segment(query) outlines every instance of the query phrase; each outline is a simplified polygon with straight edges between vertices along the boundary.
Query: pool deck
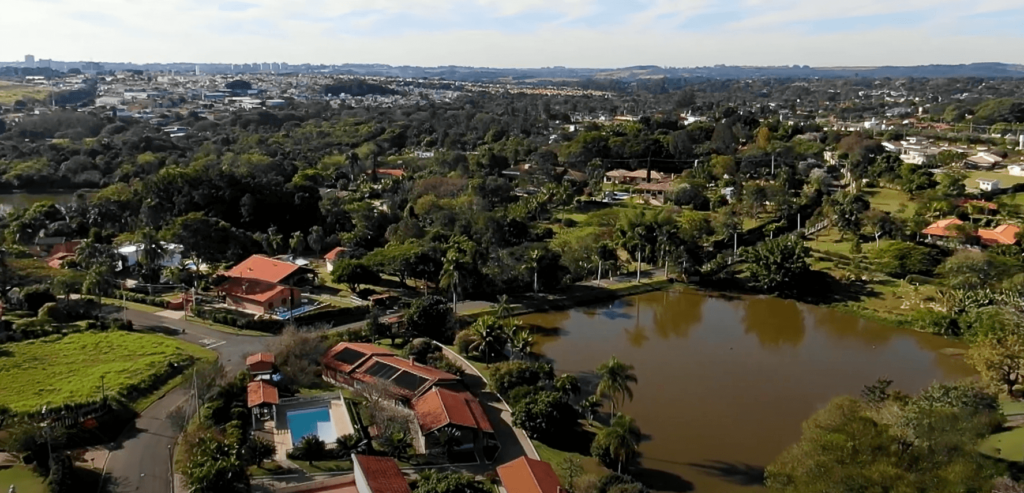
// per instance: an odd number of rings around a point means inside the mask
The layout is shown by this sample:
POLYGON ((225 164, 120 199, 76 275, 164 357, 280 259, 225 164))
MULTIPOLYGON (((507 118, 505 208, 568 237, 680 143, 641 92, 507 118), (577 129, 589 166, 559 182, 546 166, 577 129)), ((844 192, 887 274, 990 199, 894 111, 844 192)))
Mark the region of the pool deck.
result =
MULTIPOLYGON (((327 407, 335 434, 339 437, 356 433, 345 403, 343 395, 339 392, 331 395, 330 400, 320 399, 303 399, 278 405, 276 422, 267 422, 262 433, 270 435, 277 448, 276 460, 287 460, 286 453, 294 448, 291 431, 288 425, 287 416, 288 412, 327 407)), ((327 443, 328 447, 333 447, 335 443, 327 443)))

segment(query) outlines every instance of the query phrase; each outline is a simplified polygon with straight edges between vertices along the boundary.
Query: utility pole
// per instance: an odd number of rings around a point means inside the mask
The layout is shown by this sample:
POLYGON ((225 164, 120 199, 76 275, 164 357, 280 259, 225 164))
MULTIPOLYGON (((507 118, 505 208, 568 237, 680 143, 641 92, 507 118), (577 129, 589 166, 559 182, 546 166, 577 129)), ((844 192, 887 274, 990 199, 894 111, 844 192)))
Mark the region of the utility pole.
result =
POLYGON ((600 285, 601 281, 602 267, 603 261, 599 259, 599 268, 597 278, 597 284, 600 285))
POLYGON ((638 252, 637 273, 637 277, 636 282, 638 283, 640 282, 640 278, 642 259, 642 254, 638 245, 638 252))
POLYGON ((775 156, 773 152, 772 156, 771 165, 771 174, 774 178, 775 172, 775 156))

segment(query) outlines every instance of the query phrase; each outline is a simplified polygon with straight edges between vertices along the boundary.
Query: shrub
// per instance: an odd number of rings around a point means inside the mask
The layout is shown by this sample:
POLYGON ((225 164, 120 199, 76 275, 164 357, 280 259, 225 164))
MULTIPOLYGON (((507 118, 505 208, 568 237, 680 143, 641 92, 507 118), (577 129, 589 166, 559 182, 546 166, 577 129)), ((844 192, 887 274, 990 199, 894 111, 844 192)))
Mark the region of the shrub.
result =
POLYGON ((469 356, 471 351, 470 348, 475 340, 475 334, 470 330, 466 329, 459 332, 456 337, 454 343, 457 352, 465 356, 469 356))
POLYGON ((873 251, 871 258, 874 262, 876 269, 886 275, 896 278, 904 278, 912 274, 923 275, 932 275, 939 262, 939 258, 935 251, 929 248, 905 242, 894 242, 885 245, 873 251))
POLYGON ((913 325, 916 329, 927 332, 947 336, 955 336, 961 334, 961 329, 958 323, 957 319, 945 313, 932 310, 920 309, 913 313, 911 317, 913 325))
POLYGON ((550 391, 531 392, 512 406, 513 424, 523 430, 529 437, 545 440, 550 440, 558 435, 574 428, 577 417, 575 408, 568 404, 559 393, 550 391))
POLYGON ((509 396, 512 391, 520 387, 531 387, 553 380, 554 376, 553 368, 549 364, 536 362, 510 361, 496 363, 490 366, 491 384, 494 391, 503 396, 509 396))
POLYGON ((576 227, 578 223, 576 220, 570 217, 566 217, 562 219, 561 223, 563 227, 570 228, 576 227))
POLYGON ((428 356, 426 364, 439 370, 461 377, 465 372, 463 367, 448 357, 442 352, 438 352, 428 356))

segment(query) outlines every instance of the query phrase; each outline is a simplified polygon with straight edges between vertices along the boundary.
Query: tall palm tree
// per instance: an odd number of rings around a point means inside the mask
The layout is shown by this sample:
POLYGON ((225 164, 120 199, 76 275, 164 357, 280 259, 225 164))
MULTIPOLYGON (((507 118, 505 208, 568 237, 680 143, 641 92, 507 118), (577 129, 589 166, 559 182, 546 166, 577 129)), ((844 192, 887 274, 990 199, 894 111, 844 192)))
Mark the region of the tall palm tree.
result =
POLYGON ((101 302, 101 298, 107 292, 109 285, 109 278, 110 272, 108 267, 102 266, 95 266, 87 271, 82 287, 84 294, 95 294, 97 303, 101 302))
POLYGON ((595 445, 605 449, 618 464, 617 472, 621 475, 623 465, 636 457, 642 435, 634 419, 622 414, 616 414, 609 426, 600 430, 595 438, 595 445))
POLYGON ((581 401, 578 406, 579 410, 585 417, 589 423, 591 423, 595 414, 599 411, 603 404, 602 398, 596 395, 592 395, 581 401))
POLYGON ((496 318, 486 315, 479 318, 471 325, 470 329, 474 336, 473 341, 469 346, 469 350, 478 354, 482 354, 485 358, 485 363, 489 363, 489 359, 492 352, 500 353, 505 347, 508 341, 508 335, 503 324, 501 324, 496 318))
POLYGON ((441 287, 451 289, 453 303, 452 306, 453 312, 457 312, 457 295, 459 280, 459 262, 457 257, 452 250, 445 255, 440 280, 441 287))
POLYGON ((626 399, 633 400, 633 391, 631 385, 637 383, 638 379, 634 372, 635 366, 624 363, 613 356, 606 362, 601 364, 596 371, 599 378, 597 392, 598 396, 609 398, 611 405, 611 410, 614 414, 617 404, 621 407, 626 399))
POLYGON ((268 229, 267 236, 267 241, 270 248, 269 255, 275 255, 281 250, 283 243, 283 239, 282 235, 278 232, 276 227, 272 227, 268 229))
POLYGON ((539 264, 540 261, 543 256, 543 252, 539 249, 537 249, 530 252, 530 261, 533 266, 533 290, 535 294, 538 292, 539 264))

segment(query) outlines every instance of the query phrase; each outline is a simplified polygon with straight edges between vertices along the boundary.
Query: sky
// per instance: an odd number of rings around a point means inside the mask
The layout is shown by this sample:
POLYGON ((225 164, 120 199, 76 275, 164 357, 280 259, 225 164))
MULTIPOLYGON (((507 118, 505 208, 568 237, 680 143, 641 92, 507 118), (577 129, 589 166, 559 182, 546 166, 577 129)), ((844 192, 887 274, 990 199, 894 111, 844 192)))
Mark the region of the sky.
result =
POLYGON ((26 54, 63 61, 247 63, 260 62, 313 63, 378 63, 427 66, 541 67, 554 66, 609 68, 642 65, 682 67, 716 65, 761 65, 862 66, 987 62, 1024 63, 1024 0, 165 0, 2 0, 0 61, 21 61, 26 54))

